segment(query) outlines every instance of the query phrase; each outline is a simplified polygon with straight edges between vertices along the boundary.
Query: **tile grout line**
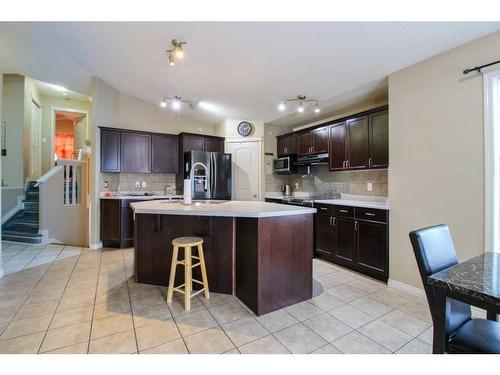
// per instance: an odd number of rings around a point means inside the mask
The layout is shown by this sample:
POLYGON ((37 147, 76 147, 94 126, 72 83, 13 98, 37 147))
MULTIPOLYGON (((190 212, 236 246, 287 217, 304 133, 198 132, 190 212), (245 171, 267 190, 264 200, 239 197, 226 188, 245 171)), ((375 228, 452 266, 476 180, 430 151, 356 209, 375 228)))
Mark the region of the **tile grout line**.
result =
POLYGON ((90 326, 89 337, 87 347, 87 354, 89 354, 90 347, 90 343, 92 335, 93 324, 94 320, 95 306, 97 298, 98 286, 100 273, 102 262, 102 258, 103 254, 101 250, 98 250, 100 255, 99 258, 99 266, 96 279, 96 289, 94 295, 94 302, 92 308, 91 322, 90 326))
MULTIPOLYGON (((59 306, 66 290, 68 284, 70 280, 74 270, 81 256, 82 252, 81 251, 75 263, 66 283, 63 292, 60 297, 48 326, 47 325, 47 329, 44 334, 43 338, 40 343, 40 345, 38 349, 37 354, 40 354, 40 351, 43 344, 45 340, 51 324, 53 320, 59 306)), ((51 264, 47 271, 48 272, 52 267, 57 258, 51 263, 51 264)), ((63 251, 64 247, 63 245, 63 247, 59 253, 59 254, 63 251)))
POLYGON ((133 309, 132 302, 129 285, 128 283, 127 266, 126 267, 125 257, 123 249, 120 249, 122 256, 123 263, 125 275, 126 278, 125 281, 127 287, 127 291, 129 303, 131 314, 132 324, 134 335, 135 341, 135 345, 137 350, 137 354, 140 354, 138 344, 137 335, 134 318, 134 313, 133 309))

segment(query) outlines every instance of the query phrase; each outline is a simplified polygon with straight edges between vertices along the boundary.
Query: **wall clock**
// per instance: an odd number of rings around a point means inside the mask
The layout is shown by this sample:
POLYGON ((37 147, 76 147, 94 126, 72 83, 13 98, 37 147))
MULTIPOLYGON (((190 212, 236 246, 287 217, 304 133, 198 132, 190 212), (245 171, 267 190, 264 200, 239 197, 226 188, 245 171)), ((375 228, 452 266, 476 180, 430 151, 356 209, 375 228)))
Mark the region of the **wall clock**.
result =
POLYGON ((242 136, 245 137, 249 136, 252 132, 253 128, 253 126, 250 122, 246 121, 243 121, 238 124, 237 132, 242 136))

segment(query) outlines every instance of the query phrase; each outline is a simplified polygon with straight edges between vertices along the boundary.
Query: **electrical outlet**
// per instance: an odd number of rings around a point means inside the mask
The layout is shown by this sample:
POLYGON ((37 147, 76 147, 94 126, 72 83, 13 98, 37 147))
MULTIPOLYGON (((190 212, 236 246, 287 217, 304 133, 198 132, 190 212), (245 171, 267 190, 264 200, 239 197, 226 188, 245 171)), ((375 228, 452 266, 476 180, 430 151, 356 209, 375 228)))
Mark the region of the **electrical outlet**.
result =
POLYGON ((106 190, 108 187, 108 181, 104 181, 104 186, 106 190))
POLYGON ((299 185, 296 181, 294 184, 294 187, 292 188, 297 189, 299 188, 299 185))
POLYGON ((135 188, 140 188, 140 181, 135 181, 135 188))
POLYGON ((372 184, 373 183, 369 182, 367 184, 367 191, 371 192, 373 188, 372 184))
POLYGON ((146 181, 142 181, 142 188, 146 188, 147 184, 146 181))

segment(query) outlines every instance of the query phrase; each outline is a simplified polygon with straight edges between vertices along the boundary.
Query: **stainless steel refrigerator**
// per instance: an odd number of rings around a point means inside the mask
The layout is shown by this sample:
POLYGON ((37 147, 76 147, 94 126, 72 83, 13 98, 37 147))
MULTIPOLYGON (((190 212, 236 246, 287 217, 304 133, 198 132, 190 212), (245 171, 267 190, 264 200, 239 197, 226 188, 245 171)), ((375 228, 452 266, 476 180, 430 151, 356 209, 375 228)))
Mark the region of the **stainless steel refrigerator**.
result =
POLYGON ((225 200, 230 200, 232 196, 231 165, 231 154, 215 152, 193 151, 185 152, 184 179, 191 179, 191 194, 193 200, 202 199, 225 200))

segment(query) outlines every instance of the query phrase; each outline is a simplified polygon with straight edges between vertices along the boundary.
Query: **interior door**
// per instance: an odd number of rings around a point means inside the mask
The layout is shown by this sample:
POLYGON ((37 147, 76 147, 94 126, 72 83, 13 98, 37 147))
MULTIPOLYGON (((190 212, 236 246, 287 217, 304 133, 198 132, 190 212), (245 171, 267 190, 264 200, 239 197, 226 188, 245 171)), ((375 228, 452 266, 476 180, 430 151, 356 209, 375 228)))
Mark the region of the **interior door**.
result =
POLYGON ((81 149, 85 147, 85 141, 87 137, 87 136, 86 116, 81 117, 78 121, 75 121, 74 136, 75 136, 74 140, 74 144, 75 152, 77 149, 81 149))
POLYGON ((238 200, 243 200, 258 201, 260 198, 259 185, 260 187, 260 170, 261 156, 260 143, 255 141, 256 142, 232 142, 228 143, 228 149, 232 156, 232 168, 233 190, 232 188, 233 199, 238 200))
POLYGON ((39 106, 33 100, 31 103, 31 113, 30 136, 31 149, 30 166, 30 171, 31 179, 35 180, 40 177, 40 141, 41 119, 41 110, 39 106))

